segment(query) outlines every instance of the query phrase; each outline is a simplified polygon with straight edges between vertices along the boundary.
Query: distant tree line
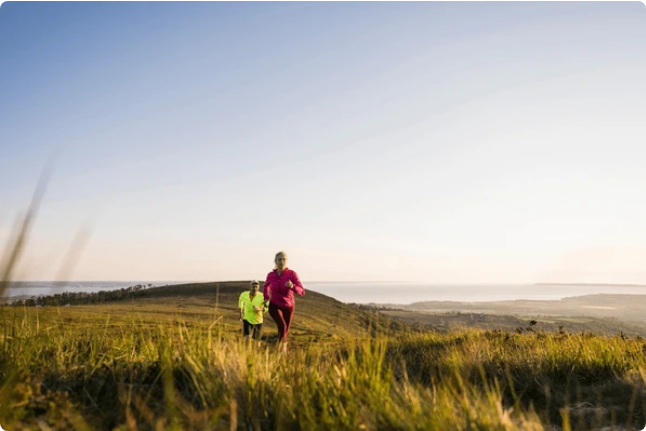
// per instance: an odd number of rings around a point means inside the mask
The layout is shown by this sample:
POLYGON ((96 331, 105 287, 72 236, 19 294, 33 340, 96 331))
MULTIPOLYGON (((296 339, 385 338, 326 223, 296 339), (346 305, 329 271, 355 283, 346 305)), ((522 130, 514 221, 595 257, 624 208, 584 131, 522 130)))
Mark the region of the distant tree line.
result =
POLYGON ((94 304, 135 298, 139 293, 145 289, 152 287, 152 284, 137 284, 137 285, 110 291, 102 291, 90 293, 86 292, 67 292, 46 296, 40 296, 29 298, 24 300, 19 299, 8 305, 15 306, 62 306, 74 304, 94 304))

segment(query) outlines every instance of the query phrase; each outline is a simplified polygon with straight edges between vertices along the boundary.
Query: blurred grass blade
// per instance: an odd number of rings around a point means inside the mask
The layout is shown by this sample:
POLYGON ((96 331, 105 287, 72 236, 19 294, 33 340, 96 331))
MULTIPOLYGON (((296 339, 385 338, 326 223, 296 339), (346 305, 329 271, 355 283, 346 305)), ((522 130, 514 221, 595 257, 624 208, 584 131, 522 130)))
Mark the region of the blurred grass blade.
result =
POLYGON ((9 247, 8 254, 5 261, 0 269, 0 298, 3 298, 7 292, 11 279, 12 274, 17 265, 26 245, 31 227, 36 216, 52 171, 51 164, 47 164, 43 170, 39 179, 27 212, 19 225, 19 230, 13 242, 9 247))

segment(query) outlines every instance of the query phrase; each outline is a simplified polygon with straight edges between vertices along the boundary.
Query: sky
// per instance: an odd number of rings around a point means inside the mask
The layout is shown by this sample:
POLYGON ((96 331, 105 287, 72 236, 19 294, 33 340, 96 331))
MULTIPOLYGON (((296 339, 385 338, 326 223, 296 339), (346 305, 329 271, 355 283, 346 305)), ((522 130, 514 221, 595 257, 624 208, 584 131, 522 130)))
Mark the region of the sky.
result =
POLYGON ((15 277, 26 280, 228 280, 261 279, 273 268, 274 253, 286 250, 290 266, 306 281, 403 281, 433 283, 646 283, 646 81, 646 8, 642 2, 308 3, 3 2, 0 8, 0 243, 6 251, 46 164, 54 167, 15 277))

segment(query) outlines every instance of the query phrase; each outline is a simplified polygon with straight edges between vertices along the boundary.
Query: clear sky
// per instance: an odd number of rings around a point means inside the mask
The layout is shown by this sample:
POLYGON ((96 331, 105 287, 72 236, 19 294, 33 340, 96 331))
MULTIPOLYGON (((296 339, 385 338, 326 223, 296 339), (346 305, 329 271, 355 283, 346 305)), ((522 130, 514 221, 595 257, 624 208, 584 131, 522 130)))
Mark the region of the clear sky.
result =
POLYGON ((278 249, 288 251, 291 266, 306 280, 398 280, 443 283, 597 282, 646 283, 646 7, 640 2, 507 3, 26 3, 4 2, 0 8, 0 242, 5 245, 21 211, 25 210, 43 166, 53 155, 55 167, 19 272, 21 279, 56 279, 71 243, 84 225, 92 233, 70 278, 81 280, 220 280, 264 278, 278 249))

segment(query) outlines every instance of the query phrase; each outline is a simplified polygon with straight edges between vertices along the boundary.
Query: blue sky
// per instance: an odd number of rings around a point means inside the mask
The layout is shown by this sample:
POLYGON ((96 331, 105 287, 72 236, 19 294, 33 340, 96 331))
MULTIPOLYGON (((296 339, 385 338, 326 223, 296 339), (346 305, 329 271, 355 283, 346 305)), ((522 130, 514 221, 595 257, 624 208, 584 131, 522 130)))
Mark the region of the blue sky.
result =
POLYGON ((644 198, 646 146, 646 8, 639 2, 609 3, 29 3, 4 2, 0 8, 0 238, 6 244, 16 218, 27 205, 44 164, 54 156, 55 167, 18 276, 27 279, 56 279, 69 244, 84 225, 92 233, 71 277, 80 280, 216 280, 262 278, 271 267, 274 252, 285 249, 290 255, 290 265, 306 280, 398 280, 431 282, 504 283, 548 281, 646 283, 646 202, 644 198))

